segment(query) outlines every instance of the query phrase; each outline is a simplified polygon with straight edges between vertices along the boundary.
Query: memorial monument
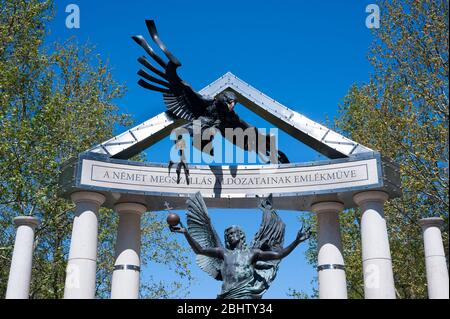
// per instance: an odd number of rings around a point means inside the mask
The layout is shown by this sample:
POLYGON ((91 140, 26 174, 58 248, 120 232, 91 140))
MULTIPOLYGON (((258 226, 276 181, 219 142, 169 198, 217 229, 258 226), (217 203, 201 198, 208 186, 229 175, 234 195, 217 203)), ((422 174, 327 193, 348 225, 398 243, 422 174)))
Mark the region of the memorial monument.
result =
MULTIPOLYGON (((377 152, 307 118, 272 99, 229 72, 207 86, 197 93, 177 76, 175 70, 180 64, 160 40, 153 22, 146 21, 153 40, 164 53, 170 62, 164 62, 140 36, 134 38, 165 71, 160 71, 143 58, 138 61, 163 79, 156 81, 154 77, 141 70, 139 75, 159 86, 140 80, 141 85, 163 93, 168 110, 129 130, 84 152, 66 164, 61 179, 61 196, 73 200, 76 207, 66 281, 65 298, 93 298, 95 290, 96 249, 97 241, 97 214, 100 205, 116 210, 120 217, 111 298, 137 298, 139 289, 140 253, 140 215, 147 211, 162 211, 168 201, 176 209, 185 209, 187 199, 199 192, 208 208, 256 208, 261 198, 271 196, 271 205, 277 209, 296 211, 314 211, 318 217, 318 273, 320 298, 347 298, 344 260, 342 254, 338 216, 343 209, 359 206, 362 210, 361 231, 366 298, 395 298, 395 292, 387 231, 383 211, 383 202, 401 195, 398 166, 377 152), (196 111, 193 101, 222 108, 220 116, 210 114, 215 123, 200 120, 199 128, 204 130, 214 127, 220 131, 228 120, 222 120, 231 114, 237 124, 242 122, 232 112, 236 101, 303 143, 330 159, 305 163, 286 163, 288 158, 274 148, 257 153, 261 156, 268 155, 272 160, 266 165, 178 165, 178 176, 169 175, 170 164, 132 162, 130 158, 164 138, 181 126, 196 128, 195 123, 203 114, 196 111), (189 168, 189 174, 179 175, 182 168, 189 168), (377 276, 377 285, 372 285, 374 270, 377 276)), ((267 136, 262 143, 251 143, 247 146, 266 146, 267 136)), ((179 152, 186 147, 177 137, 179 152)), ((232 142, 235 136, 224 135, 232 142)), ((271 146, 273 140, 269 135, 271 146)))
MULTIPOLYGON (((98 213, 100 205, 114 210, 120 215, 111 292, 111 298, 138 298, 140 265, 140 220, 143 213, 169 209, 188 209, 187 230, 180 222, 179 217, 172 213, 168 219, 172 231, 183 233, 197 256, 198 265, 214 278, 224 281, 219 298, 260 298, 274 279, 281 259, 291 252, 300 242, 308 238, 310 230, 301 230, 293 243, 284 248, 284 225, 274 210, 309 211, 317 214, 318 281, 320 298, 347 298, 345 269, 340 232, 339 215, 344 209, 359 207, 361 215, 360 229, 365 298, 372 299, 396 298, 389 243, 383 208, 385 200, 401 196, 399 167, 381 154, 305 117, 299 113, 279 103, 229 72, 197 92, 177 76, 176 70, 181 64, 168 50, 159 37, 153 21, 146 21, 151 37, 168 61, 158 56, 142 36, 132 37, 163 70, 158 69, 144 57, 137 59, 152 75, 141 69, 138 73, 143 78, 138 83, 145 88, 162 93, 167 110, 132 128, 83 152, 65 164, 60 181, 60 196, 73 201, 76 205, 70 246, 64 298, 94 298, 97 251, 98 213), (183 128, 193 140, 193 147, 212 155, 214 150, 208 147, 216 131, 226 139, 245 150, 255 150, 265 164, 255 165, 192 165, 184 153, 190 145, 184 142, 176 128, 183 128), (290 163, 285 154, 277 150, 273 135, 262 132, 241 120, 233 110, 237 102, 329 159, 304 163, 290 163), (228 228, 225 233, 225 247, 221 244, 208 216, 206 208, 254 208, 259 206, 263 211, 263 223, 248 248, 245 243, 245 235, 238 225, 228 228), (170 176, 170 168, 176 162, 172 160, 167 164, 134 162, 129 159, 173 133, 176 135, 176 148, 180 155, 176 176, 170 176), (238 140, 239 136, 226 134, 229 128, 249 129, 257 137, 238 140), (202 135, 212 129, 209 139, 194 140, 196 135, 202 135)), ((438 229, 424 221, 424 232, 430 257, 427 265, 440 265, 440 278, 448 277, 441 257, 435 258, 431 253, 437 247, 438 229)), ((442 298, 445 287, 437 287, 438 278, 429 276, 432 293, 442 298)), ((27 222, 23 227, 31 237, 36 223, 27 222)), ((26 295, 22 288, 16 295, 26 295)), ((11 290, 18 285, 11 283, 11 290)))

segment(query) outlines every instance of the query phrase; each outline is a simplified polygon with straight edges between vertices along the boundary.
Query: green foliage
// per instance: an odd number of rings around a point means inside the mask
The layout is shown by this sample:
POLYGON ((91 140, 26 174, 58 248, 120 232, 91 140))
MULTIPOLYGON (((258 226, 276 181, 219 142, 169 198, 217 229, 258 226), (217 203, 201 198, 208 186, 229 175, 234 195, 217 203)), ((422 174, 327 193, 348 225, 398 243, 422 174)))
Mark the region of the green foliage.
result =
MULTIPOLYGON (((62 165, 65 161, 92 146, 113 136, 113 126, 128 126, 132 124, 129 114, 119 114, 114 101, 123 95, 124 87, 113 80, 108 65, 95 55, 91 47, 78 45, 74 39, 50 46, 44 46, 47 22, 52 18, 52 1, 30 0, 26 1, 0 0, 0 222, 0 299, 5 294, 15 231, 11 220, 18 215, 36 215, 42 222, 42 226, 37 229, 30 298, 61 298, 63 293, 65 273, 73 214, 73 204, 57 197, 58 181, 62 165)), ((148 261, 148 256, 153 256, 152 262, 173 265, 179 277, 191 279, 182 249, 163 227, 162 217, 148 213, 142 222, 143 245, 142 252, 144 266, 148 261)), ((97 297, 108 297, 118 218, 114 212, 103 208, 99 215, 99 258, 97 280, 97 297)), ((158 294, 175 292, 168 292, 173 283, 158 283, 158 294)), ((152 286, 152 281, 143 284, 152 286)), ((151 288, 146 295, 151 296, 151 288)))
MULTIPOLYGON (((380 152, 400 165, 403 197, 388 201, 385 210, 392 256, 397 298, 427 298, 423 241, 418 220, 425 217, 438 216, 445 218, 445 226, 442 231, 445 249, 448 257, 448 156, 449 152, 448 135, 449 112, 448 99, 448 0, 397 0, 387 1, 380 2, 381 16, 381 29, 374 29, 375 40, 372 45, 369 58, 375 68, 369 83, 351 87, 340 108, 340 113, 336 121, 337 130, 358 142, 380 152)), ((351 209, 341 214, 340 221, 349 294, 349 298, 363 298, 362 267, 360 237, 360 211, 351 209)), ((310 251, 315 249, 316 242, 311 241, 310 251)))

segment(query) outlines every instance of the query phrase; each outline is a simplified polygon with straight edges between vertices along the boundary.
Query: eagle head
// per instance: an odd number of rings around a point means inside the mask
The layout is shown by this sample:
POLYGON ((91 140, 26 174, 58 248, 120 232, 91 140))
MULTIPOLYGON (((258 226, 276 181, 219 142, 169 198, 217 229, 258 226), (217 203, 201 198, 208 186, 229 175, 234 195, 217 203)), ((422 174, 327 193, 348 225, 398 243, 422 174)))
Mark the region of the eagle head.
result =
POLYGON ((218 102, 227 107, 229 111, 233 111, 235 105, 237 101, 236 95, 232 92, 228 91, 225 91, 217 96, 216 99, 218 102))

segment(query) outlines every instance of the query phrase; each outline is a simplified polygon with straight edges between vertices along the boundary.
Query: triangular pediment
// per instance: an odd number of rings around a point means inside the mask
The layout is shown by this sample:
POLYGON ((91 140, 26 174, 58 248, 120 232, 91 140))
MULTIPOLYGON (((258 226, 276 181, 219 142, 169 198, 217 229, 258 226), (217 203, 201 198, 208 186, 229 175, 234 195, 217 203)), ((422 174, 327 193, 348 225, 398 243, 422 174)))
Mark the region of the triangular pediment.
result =
MULTIPOLYGON (((359 144, 283 105, 248 84, 231 73, 228 72, 201 90, 200 94, 211 97, 215 96, 226 90, 233 91, 237 96, 239 103, 283 131, 330 159, 350 157, 361 153, 374 152, 370 149, 359 144)), ((166 112, 162 112, 156 116, 94 147, 86 152, 100 154, 111 158, 128 159, 137 154, 168 136, 173 129, 184 124, 184 120, 175 119, 166 112)))

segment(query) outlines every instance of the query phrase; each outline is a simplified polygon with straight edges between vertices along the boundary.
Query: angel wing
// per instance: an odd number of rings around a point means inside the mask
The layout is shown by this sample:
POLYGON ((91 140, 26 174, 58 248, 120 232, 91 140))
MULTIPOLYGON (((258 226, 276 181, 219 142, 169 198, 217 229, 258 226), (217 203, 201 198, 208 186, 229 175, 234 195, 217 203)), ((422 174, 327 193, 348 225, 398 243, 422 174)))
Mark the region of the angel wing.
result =
POLYGON ((146 20, 146 24, 152 39, 158 46, 168 59, 170 61, 166 62, 159 56, 155 52, 147 42, 144 37, 140 35, 132 37, 134 41, 138 43, 154 61, 162 67, 162 71, 149 62, 145 56, 138 57, 138 62, 154 74, 153 76, 143 69, 138 70, 138 74, 143 78, 138 81, 139 85, 147 89, 163 93, 163 98, 169 112, 176 117, 191 121, 204 114, 207 107, 214 100, 205 98, 179 77, 176 70, 181 64, 177 58, 173 56, 161 40, 158 34, 154 20, 146 20), (154 77, 158 75, 160 78, 154 77))
MULTIPOLYGON (((268 250, 278 250, 283 247, 285 232, 285 225, 272 206, 272 195, 270 195, 266 198, 263 198, 260 202, 259 208, 263 209, 263 216, 261 225, 258 231, 255 235, 251 243, 251 247, 255 249, 268 250)), ((255 282, 252 288, 254 294, 262 295, 269 287, 271 283, 275 278, 281 260, 272 260, 270 261, 257 261, 255 268, 255 282)))
MULTIPOLYGON (((187 203, 187 220, 188 230, 191 235, 203 248, 214 247, 223 247, 223 246, 216 232, 211 223, 204 200, 203 199, 200 192, 198 192, 188 198, 187 203)), ((222 269, 222 260, 197 254, 196 261, 200 268, 217 280, 222 280, 221 267, 222 269)))

